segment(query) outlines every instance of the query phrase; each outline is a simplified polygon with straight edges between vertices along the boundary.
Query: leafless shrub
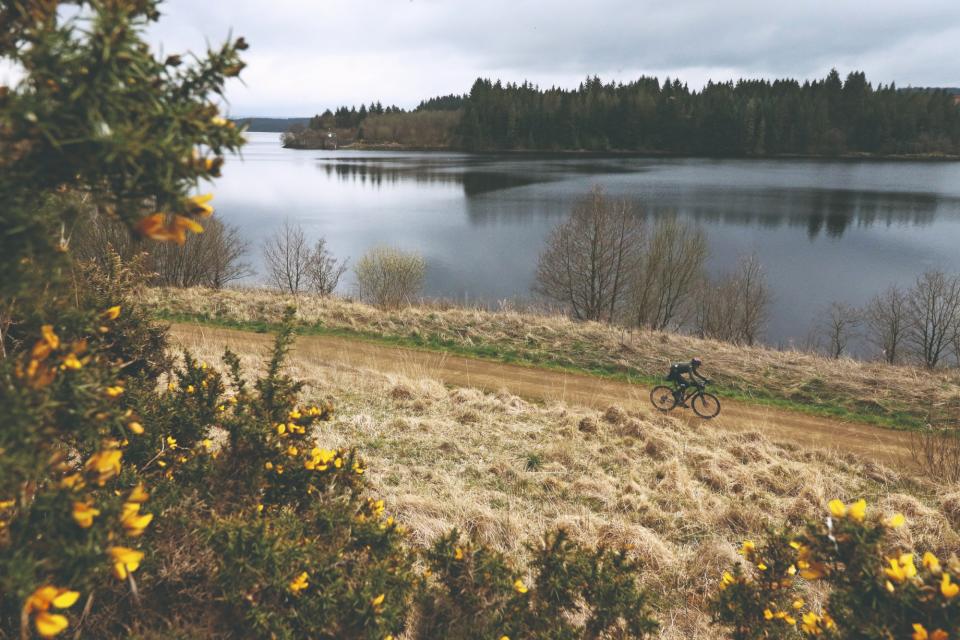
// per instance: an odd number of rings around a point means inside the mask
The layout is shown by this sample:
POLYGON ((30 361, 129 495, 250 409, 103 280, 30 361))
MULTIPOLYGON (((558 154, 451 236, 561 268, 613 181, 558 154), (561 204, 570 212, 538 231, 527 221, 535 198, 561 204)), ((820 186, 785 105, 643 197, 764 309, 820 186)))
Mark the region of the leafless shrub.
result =
POLYGON ((333 293, 347 269, 347 260, 338 261, 327 248, 325 238, 320 238, 313 247, 307 266, 307 279, 311 290, 323 296, 328 296, 333 293))
POLYGON ((960 430, 928 427, 921 430, 912 432, 909 443, 909 449, 911 460, 917 467, 922 468, 927 476, 937 478, 941 483, 950 484, 960 482, 960 430))
POLYGON ((866 340, 881 353, 884 360, 892 365, 902 358, 902 348, 909 328, 908 307, 908 293, 893 284, 883 292, 875 296, 869 301, 864 310, 864 320, 866 328, 866 340))
POLYGON ((359 298, 371 304, 385 309, 397 308, 407 305, 421 290, 426 268, 426 263, 423 257, 418 254, 387 247, 377 247, 369 251, 358 260, 354 268, 359 298))
POLYGON ((769 317, 769 308, 772 298, 763 268, 755 254, 740 258, 737 270, 733 273, 724 275, 714 282, 705 280, 699 291, 695 327, 700 336, 739 344, 754 345, 760 337, 769 317))
POLYGON ((823 337, 828 355, 834 358, 840 358, 847 350, 850 341, 856 337, 858 329, 862 321, 862 314, 860 310, 841 302, 833 302, 826 307, 817 323, 817 332, 823 337))
POLYGON ((263 242, 262 252, 267 272, 267 279, 270 285, 285 293, 296 295, 306 288, 308 278, 307 274, 311 252, 303 228, 286 219, 281 227, 263 242))
POLYGON ((960 278, 937 270, 930 270, 921 275, 917 280, 907 299, 908 327, 906 338, 914 354, 925 367, 933 368, 939 365, 960 331, 960 278))
POLYGON ((631 277, 629 319, 637 326, 660 330, 683 323, 687 318, 686 314, 694 309, 693 295, 702 282, 704 265, 708 254, 706 237, 702 230, 672 216, 658 221, 643 248, 642 258, 639 262, 635 274, 631 277))
POLYGON ((152 243, 149 248, 151 267, 155 273, 154 281, 159 285, 182 287, 204 286, 219 289, 234 281, 253 275, 252 268, 241 260, 247 252, 249 244, 240 237, 239 231, 234 225, 225 224, 216 217, 203 220, 203 233, 189 235, 182 247, 172 243, 152 243))
POLYGON ((145 266, 152 274, 151 283, 162 286, 185 287, 201 286, 219 289, 234 281, 253 275, 252 268, 242 260, 248 249, 248 243, 242 239, 238 228, 213 217, 203 220, 203 233, 188 235, 183 245, 139 239, 130 233, 125 225, 112 217, 92 209, 82 211, 70 237, 69 248, 79 260, 107 267, 114 252, 125 262, 129 262, 139 255, 146 254, 145 266))
POLYGON ((538 262, 535 291, 546 297, 567 306, 576 320, 612 321, 616 316, 628 290, 628 278, 638 270, 643 226, 634 208, 625 200, 615 201, 607 198, 601 187, 595 187, 588 195, 578 200, 574 205, 569 219, 554 229, 538 262))

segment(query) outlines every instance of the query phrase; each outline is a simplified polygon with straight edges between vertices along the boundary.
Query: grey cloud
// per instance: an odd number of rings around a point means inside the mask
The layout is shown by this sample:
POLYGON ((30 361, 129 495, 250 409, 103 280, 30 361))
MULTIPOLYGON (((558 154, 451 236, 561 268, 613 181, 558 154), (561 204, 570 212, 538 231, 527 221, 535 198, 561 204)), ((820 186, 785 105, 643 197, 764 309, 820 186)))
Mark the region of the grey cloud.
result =
POLYGON ((681 0, 670 2, 643 0, 485 0, 277 0, 273 1, 171 0, 164 5, 166 20, 151 35, 169 50, 202 48, 205 36, 213 42, 232 31, 249 39, 247 86, 230 89, 234 111, 253 114, 303 114, 337 104, 380 99, 410 106, 421 98, 440 93, 466 91, 477 75, 499 76, 505 80, 571 84, 594 72, 609 79, 628 80, 642 73, 679 76, 696 87, 710 77, 721 80, 739 77, 820 77, 831 67, 864 69, 872 80, 905 84, 960 84, 955 51, 960 20, 960 4, 954 0, 923 0, 909 3, 888 0, 761 2, 750 0, 681 0))

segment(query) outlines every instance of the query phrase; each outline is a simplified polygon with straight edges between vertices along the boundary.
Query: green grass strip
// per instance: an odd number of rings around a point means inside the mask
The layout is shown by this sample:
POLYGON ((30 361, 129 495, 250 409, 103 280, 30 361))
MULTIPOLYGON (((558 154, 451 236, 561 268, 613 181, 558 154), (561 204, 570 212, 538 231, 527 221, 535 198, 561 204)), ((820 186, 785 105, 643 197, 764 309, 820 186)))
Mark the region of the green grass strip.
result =
MULTIPOLYGON (((396 347, 411 348, 472 358, 476 359, 569 373, 584 374, 601 378, 649 386, 664 384, 663 377, 623 371, 609 366, 580 366, 558 359, 555 355, 526 352, 502 347, 495 344, 465 345, 431 336, 403 336, 329 327, 319 324, 299 323, 298 334, 337 337, 396 347)), ((924 422, 904 408, 891 413, 879 414, 859 412, 837 404, 807 404, 765 391, 750 391, 714 384, 710 388, 720 395, 743 403, 772 407, 816 416, 869 424, 896 430, 914 430, 924 427, 924 422)), ((158 319, 169 322, 189 323, 261 333, 270 333, 278 330, 279 324, 260 321, 242 321, 197 314, 158 311, 154 313, 158 319)))

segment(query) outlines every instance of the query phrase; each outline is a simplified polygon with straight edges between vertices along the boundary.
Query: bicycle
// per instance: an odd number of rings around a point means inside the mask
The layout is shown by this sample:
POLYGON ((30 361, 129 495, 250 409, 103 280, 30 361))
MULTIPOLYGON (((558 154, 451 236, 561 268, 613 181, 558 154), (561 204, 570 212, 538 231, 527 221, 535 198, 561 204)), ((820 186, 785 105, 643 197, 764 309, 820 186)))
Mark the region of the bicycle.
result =
POLYGON ((716 396, 705 391, 705 386, 712 381, 708 381, 701 383, 695 381, 684 389, 676 386, 672 387, 664 385, 657 386, 652 389, 650 397, 655 408, 663 412, 668 412, 679 404, 690 406, 697 415, 705 419, 715 418, 720 412, 720 401, 716 396))

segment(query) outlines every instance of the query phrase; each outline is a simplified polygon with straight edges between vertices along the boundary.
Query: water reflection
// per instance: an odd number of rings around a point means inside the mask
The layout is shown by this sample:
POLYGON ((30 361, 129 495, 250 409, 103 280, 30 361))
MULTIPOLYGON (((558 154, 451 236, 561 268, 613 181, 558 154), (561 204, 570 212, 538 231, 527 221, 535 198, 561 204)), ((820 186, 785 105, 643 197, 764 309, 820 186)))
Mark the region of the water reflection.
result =
POLYGON ((782 226, 805 228, 807 237, 812 241, 822 234, 831 238, 839 238, 852 226, 868 228, 876 224, 886 226, 899 225, 926 226, 934 223, 938 211, 946 207, 960 211, 960 199, 944 197, 937 193, 839 188, 804 188, 697 185, 686 189, 665 190, 656 180, 646 180, 656 167, 648 161, 633 159, 565 160, 561 159, 504 158, 495 156, 424 157, 367 157, 331 158, 319 160, 318 165, 327 175, 341 182, 356 183, 377 189, 406 182, 421 186, 461 187, 469 220, 475 224, 515 222, 519 218, 537 217, 547 219, 567 216, 573 196, 561 190, 538 188, 524 198, 522 207, 510 199, 486 199, 480 197, 516 188, 593 177, 595 182, 606 183, 611 194, 632 199, 645 214, 655 216, 680 214, 704 223, 776 228, 782 226), (620 184, 616 177, 628 175, 633 179, 628 187, 620 184))
MULTIPOLYGON (((906 286, 921 270, 933 266, 960 272, 960 163, 922 163, 711 160, 425 153, 283 150, 272 135, 249 145, 241 162, 229 162, 217 187, 218 211, 255 244, 289 218, 303 225, 311 240, 322 235, 335 255, 355 259, 377 243, 421 252, 429 262, 424 295, 479 302, 529 296, 539 254, 552 227, 567 216, 574 201, 599 183, 613 196, 633 199, 650 219, 673 214, 693 221, 706 231, 710 250, 710 270, 731 270, 742 253, 756 252, 765 266, 775 298, 767 340, 774 343, 805 337, 818 310, 835 299, 859 306, 892 282, 906 286)), ((264 278, 256 244, 248 257, 264 278)))

